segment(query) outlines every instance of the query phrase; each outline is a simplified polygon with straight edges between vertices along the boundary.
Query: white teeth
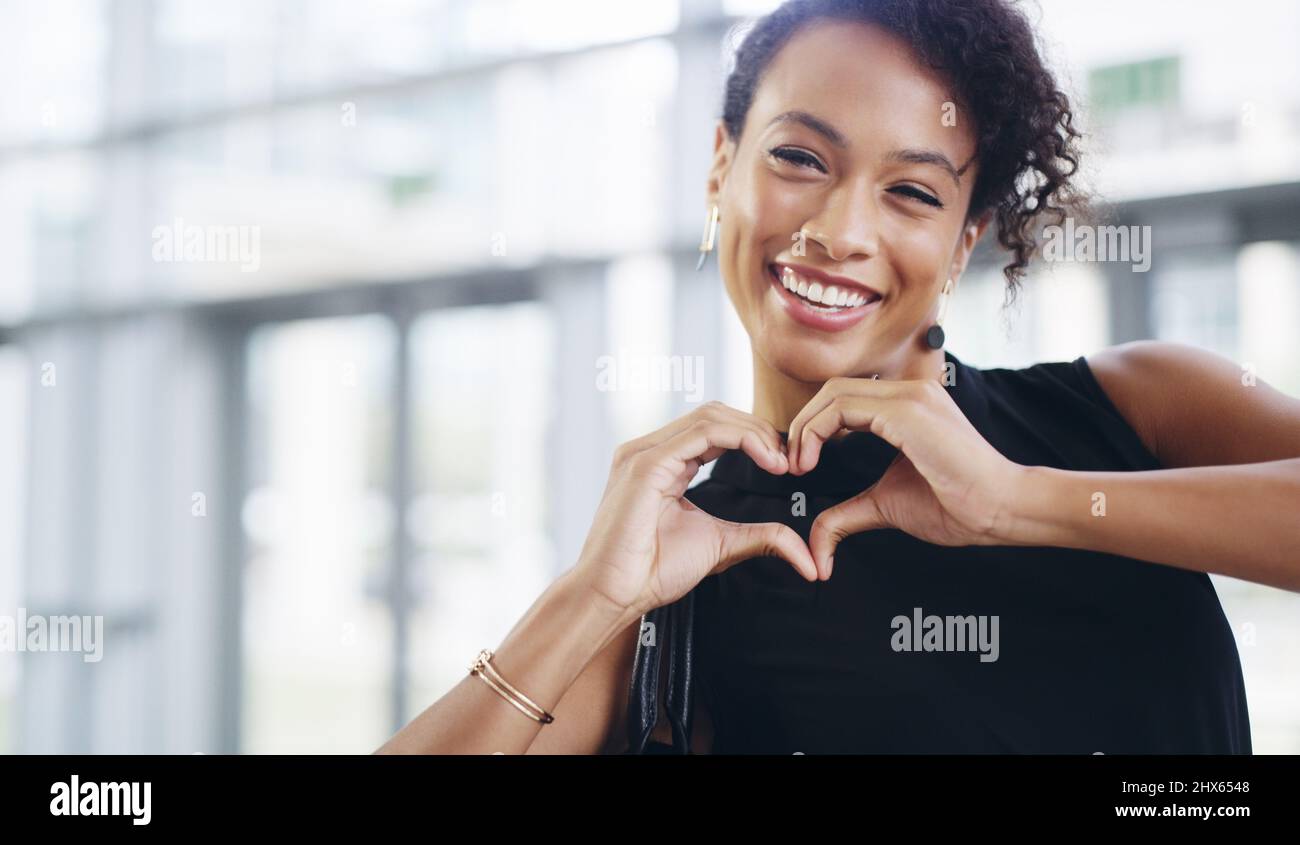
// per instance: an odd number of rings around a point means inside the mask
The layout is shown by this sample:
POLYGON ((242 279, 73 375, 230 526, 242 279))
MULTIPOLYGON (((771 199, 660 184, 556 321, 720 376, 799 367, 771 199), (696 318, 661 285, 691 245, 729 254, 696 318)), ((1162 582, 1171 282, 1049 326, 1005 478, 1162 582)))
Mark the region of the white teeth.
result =
POLYGON ((804 299, 823 306, 829 309, 858 307, 867 301, 863 295, 832 285, 823 286, 820 282, 810 282, 788 267, 782 267, 780 277, 782 286, 804 299))

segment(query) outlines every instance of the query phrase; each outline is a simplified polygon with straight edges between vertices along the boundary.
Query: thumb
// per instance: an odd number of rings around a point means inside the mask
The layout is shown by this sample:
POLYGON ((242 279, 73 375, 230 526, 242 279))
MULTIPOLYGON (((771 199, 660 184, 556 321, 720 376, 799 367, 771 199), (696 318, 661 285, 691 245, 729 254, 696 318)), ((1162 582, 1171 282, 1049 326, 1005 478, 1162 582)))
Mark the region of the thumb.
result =
POLYGON ((829 579, 833 566, 833 555, 838 545, 845 537, 873 529, 890 527, 875 497, 874 487, 822 512, 814 521, 810 531, 810 544, 812 555, 819 570, 829 579))
POLYGON ((808 580, 816 581, 819 574, 811 553, 801 537, 791 527, 778 523, 737 523, 722 521, 718 567, 714 571, 720 572, 741 561, 756 557, 773 556, 783 558, 808 580))

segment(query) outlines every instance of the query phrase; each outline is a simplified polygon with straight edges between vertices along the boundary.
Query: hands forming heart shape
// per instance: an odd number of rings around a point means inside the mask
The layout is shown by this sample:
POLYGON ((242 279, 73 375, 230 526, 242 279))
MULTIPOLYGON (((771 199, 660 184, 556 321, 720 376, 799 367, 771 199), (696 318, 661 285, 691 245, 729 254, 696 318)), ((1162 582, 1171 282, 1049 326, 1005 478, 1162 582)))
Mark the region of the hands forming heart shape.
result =
POLYGON ((834 549, 846 536, 889 526, 931 543, 948 546, 987 545, 1002 543, 1012 500, 1025 468, 1001 455, 974 428, 939 382, 932 380, 894 381, 833 377, 791 422, 789 438, 790 472, 801 476, 816 466, 826 440, 849 431, 870 431, 900 450, 878 482, 853 497, 820 513, 810 532, 811 552, 825 578, 831 575, 834 549))
POLYGON ((951 546, 1006 543, 1016 495, 1024 487, 1026 468, 1009 460, 983 439, 937 380, 894 381, 839 377, 830 379, 793 420, 785 444, 771 423, 718 402, 705 404, 655 432, 622 444, 615 452, 610 477, 574 574, 588 587, 632 615, 679 599, 705 577, 756 556, 783 557, 809 581, 831 577, 835 549, 846 536, 878 528, 896 528, 927 542, 951 546), (897 448, 899 453, 876 484, 819 514, 811 527, 808 545, 792 527, 779 523, 737 523, 712 517, 682 497, 701 466, 731 449, 741 449, 769 473, 803 475, 816 468, 824 442, 852 431, 871 432, 897 448))

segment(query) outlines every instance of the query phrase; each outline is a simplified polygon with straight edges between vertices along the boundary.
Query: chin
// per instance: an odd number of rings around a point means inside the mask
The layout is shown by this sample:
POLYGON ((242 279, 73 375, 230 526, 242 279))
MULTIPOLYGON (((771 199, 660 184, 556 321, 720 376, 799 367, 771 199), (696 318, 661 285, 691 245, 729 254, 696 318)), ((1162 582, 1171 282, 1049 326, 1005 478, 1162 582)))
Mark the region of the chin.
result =
POLYGON ((765 350, 764 357, 772 368, 792 379, 809 383, 823 383, 833 377, 849 375, 854 372, 857 361, 847 361, 832 347, 823 343, 799 343, 800 338, 793 338, 791 342, 779 341, 765 350))

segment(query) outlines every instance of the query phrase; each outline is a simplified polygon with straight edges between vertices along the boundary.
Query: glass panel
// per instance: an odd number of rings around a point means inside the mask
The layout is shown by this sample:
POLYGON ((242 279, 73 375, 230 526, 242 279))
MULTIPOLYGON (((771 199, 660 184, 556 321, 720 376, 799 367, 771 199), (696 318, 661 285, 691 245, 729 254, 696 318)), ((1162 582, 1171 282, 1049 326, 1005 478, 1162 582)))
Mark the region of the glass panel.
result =
POLYGON ((103 0, 66 0, 62 2, 15 2, 0 4, 0 25, 6 35, 4 50, 0 50, 0 72, 8 84, 4 106, 0 110, 0 142, 7 144, 80 141, 96 134, 104 126, 109 32, 108 4, 103 0))
POLYGON ((414 496, 407 517, 412 539, 410 689, 407 718, 413 717, 456 684, 479 649, 494 648, 558 573, 547 525, 548 478, 547 443, 553 414, 552 323, 544 306, 529 304, 451 309, 423 317, 412 326, 414 496))
POLYGON ((216 4, 205 0, 163 0, 150 18, 152 42, 150 82, 145 92, 150 116, 171 118, 206 112, 221 106, 270 101, 274 93, 278 4, 252 0, 225 0, 216 4))
POLYGON ((391 734, 393 620, 384 595, 391 550, 392 510, 388 499, 393 332, 390 322, 380 317, 365 317, 298 322, 261 329, 250 339, 247 388, 250 405, 250 484, 241 515, 248 545, 243 594, 244 709, 242 751, 254 753, 368 753, 391 734))
POLYGON ((1162 340, 1182 342, 1206 348, 1233 359, 1237 357, 1237 312, 1236 251, 1223 249, 1184 249, 1170 252, 1152 272, 1154 279, 1152 310, 1154 336, 1162 340))
POLYGON ((701 393, 703 362, 674 353, 672 331, 673 282, 671 266, 666 257, 651 255, 625 258, 610 264, 607 273, 606 331, 610 342, 608 351, 598 359, 594 377, 596 389, 604 393, 616 444, 650 433, 668 423, 671 417, 675 393, 697 404, 706 399, 701 393))
MULTIPOLYGON (((28 389, 33 378, 22 350, 14 347, 0 347, 0 438, 0 614, 16 619, 18 607, 25 605, 22 568, 26 559, 23 527, 26 519, 27 425, 27 407, 28 389)), ((21 679, 21 658, 15 654, 0 651, 0 755, 17 751, 18 729, 16 707, 21 679)))
POLYGON ((644 0, 634 3, 610 3, 605 0, 550 0, 544 4, 531 0, 474 0, 465 4, 464 29, 459 39, 467 53, 478 56, 519 54, 531 52, 568 50, 669 32, 677 26, 679 4, 674 0, 644 0))
POLYGON ((1292 396, 1300 397, 1300 335, 1294 327, 1300 315, 1300 242, 1261 242, 1247 245, 1240 250, 1237 257, 1239 362, 1243 367, 1250 363, 1259 379, 1292 396))
POLYGON ((106 236, 111 224, 106 215, 97 213, 102 207, 102 156, 74 151, 22 159, 0 166, 0 246, 0 321, 16 322, 40 310, 55 310, 74 306, 88 294, 102 295, 106 280, 102 271, 91 284, 89 272, 110 262, 94 264, 91 256, 109 240, 106 236))
POLYGON ((292 0, 278 4, 277 52, 275 74, 280 92, 295 94, 342 83, 377 82, 446 66, 457 57, 458 28, 465 15, 462 4, 440 0, 391 0, 381 3, 357 3, 350 0, 292 0))

